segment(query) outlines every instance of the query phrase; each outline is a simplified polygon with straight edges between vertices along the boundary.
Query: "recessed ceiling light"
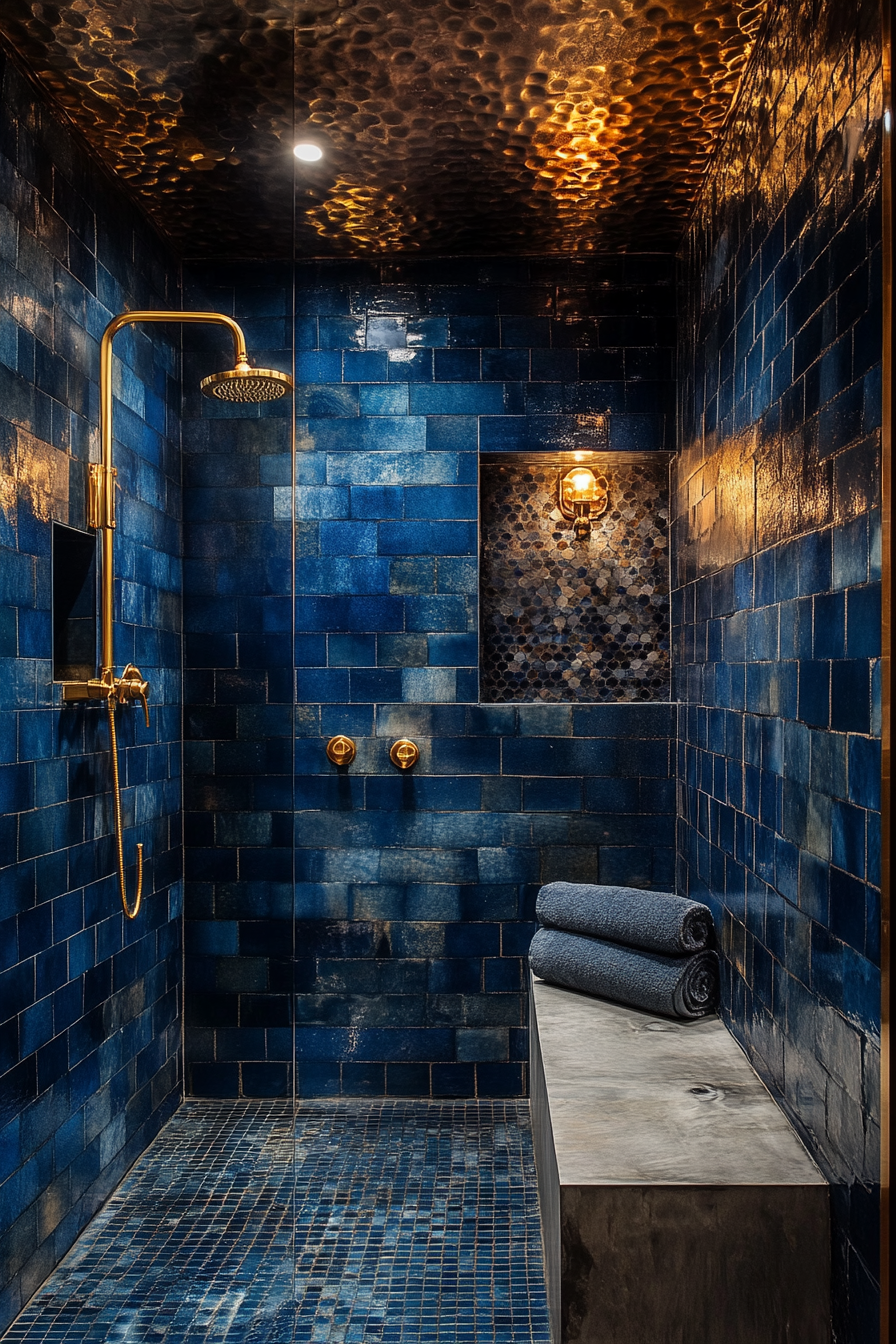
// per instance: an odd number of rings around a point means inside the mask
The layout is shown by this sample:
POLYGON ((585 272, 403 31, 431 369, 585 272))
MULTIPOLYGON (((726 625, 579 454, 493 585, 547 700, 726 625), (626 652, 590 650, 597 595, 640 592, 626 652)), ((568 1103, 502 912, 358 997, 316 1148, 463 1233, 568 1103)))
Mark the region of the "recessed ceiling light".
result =
POLYGON ((305 162, 316 162, 322 158, 322 150, 315 144, 307 142, 302 142, 295 145, 294 149, 294 153, 297 158, 305 162))

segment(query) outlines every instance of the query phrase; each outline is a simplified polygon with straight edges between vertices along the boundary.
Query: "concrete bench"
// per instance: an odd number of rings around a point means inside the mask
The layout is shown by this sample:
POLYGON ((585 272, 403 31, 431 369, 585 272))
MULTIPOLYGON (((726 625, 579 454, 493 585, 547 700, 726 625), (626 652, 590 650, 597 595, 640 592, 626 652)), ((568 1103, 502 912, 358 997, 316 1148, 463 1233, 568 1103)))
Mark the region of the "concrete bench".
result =
POLYGON ((829 1196, 827 1184, 733 1038, 717 1017, 691 1022, 675 1022, 532 980, 530 1000, 531 1106, 553 1344, 829 1344, 829 1196))

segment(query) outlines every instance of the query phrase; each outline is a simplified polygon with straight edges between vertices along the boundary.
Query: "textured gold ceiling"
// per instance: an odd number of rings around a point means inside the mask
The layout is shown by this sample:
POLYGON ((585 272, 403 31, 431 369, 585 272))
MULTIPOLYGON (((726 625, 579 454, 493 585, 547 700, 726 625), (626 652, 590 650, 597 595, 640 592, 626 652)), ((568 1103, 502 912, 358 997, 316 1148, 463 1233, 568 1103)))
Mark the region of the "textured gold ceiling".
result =
POLYGON ((181 251, 188 256, 289 256, 293 239, 293 200, 297 253, 308 256, 360 256, 399 251, 424 255, 583 252, 599 247, 669 247, 678 235, 760 21, 766 0, 454 0, 74 0, 66 3, 1 0, 0 31, 181 251), (325 154, 319 165, 298 165, 291 151, 295 137, 317 139, 325 154))

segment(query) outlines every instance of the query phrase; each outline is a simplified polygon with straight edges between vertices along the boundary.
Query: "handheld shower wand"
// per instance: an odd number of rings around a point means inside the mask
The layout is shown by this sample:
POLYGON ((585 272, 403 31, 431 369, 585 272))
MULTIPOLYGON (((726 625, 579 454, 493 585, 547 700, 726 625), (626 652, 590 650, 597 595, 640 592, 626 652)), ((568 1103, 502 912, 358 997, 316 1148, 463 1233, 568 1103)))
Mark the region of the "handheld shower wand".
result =
POLYGON ((143 844, 137 843, 137 889, 133 905, 128 904, 123 843, 123 832, 115 712, 116 706, 141 701, 147 728, 150 724, 149 703, 150 686, 136 666, 130 663, 117 678, 114 666, 114 579, 115 483, 117 472, 113 465, 112 345, 115 334, 125 326, 137 323, 211 323, 225 326, 232 333, 235 368, 203 379, 201 389, 204 394, 228 402, 255 403, 279 398, 292 389, 292 379, 281 371, 254 368, 249 364, 244 334, 236 322, 225 315, 212 312, 140 310, 117 315, 106 327, 100 346, 101 462, 89 464, 87 511, 87 524, 101 533, 101 647, 99 675, 84 681, 69 681, 62 684, 63 703, 97 700, 106 702, 109 717, 115 816, 115 830, 119 887, 125 917, 134 920, 141 906, 143 883, 143 844))

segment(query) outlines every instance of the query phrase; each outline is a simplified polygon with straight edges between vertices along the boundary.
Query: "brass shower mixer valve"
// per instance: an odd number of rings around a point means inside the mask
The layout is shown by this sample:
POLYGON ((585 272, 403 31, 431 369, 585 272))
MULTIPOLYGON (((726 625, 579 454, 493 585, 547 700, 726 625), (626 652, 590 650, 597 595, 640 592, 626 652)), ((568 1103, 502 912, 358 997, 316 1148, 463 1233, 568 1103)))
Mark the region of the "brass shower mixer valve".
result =
POLYGON ((71 681, 62 683, 62 697, 64 704, 94 700, 117 701, 122 705, 140 701, 143 708, 146 726, 150 724, 148 700, 150 686, 136 666, 128 663, 120 677, 115 677, 110 669, 105 669, 101 678, 94 678, 84 681, 71 681))

